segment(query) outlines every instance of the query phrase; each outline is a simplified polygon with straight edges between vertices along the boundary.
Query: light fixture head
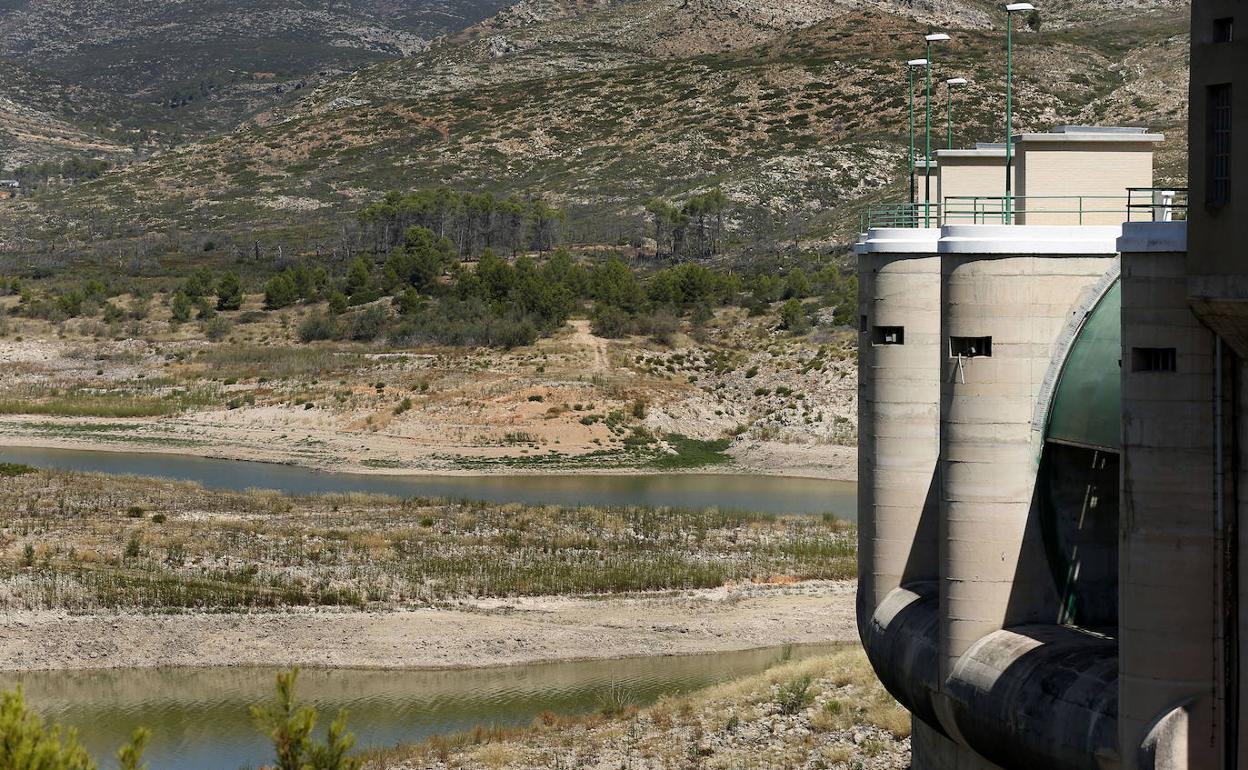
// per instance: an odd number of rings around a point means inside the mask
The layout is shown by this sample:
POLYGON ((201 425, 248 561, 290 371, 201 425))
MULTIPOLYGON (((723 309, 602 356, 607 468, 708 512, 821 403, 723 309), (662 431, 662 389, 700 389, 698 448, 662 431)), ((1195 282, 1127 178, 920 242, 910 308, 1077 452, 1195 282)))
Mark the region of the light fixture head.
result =
POLYGON ((925 40, 930 43, 935 42, 949 41, 951 38, 948 34, 942 33, 936 33, 932 34, 925 35, 925 40))
POLYGON ((968 81, 964 78, 959 78, 946 79, 946 85, 952 87, 964 86, 968 84, 968 81))
POLYGON ((918 59, 912 59, 907 62, 908 66, 913 67, 923 67, 928 65, 928 59, 924 58, 920 58, 918 59))
POLYGON ((1009 13, 1027 11, 1032 11, 1036 10, 1035 6, 1030 3, 1013 3, 1005 5, 1005 10, 1009 13))

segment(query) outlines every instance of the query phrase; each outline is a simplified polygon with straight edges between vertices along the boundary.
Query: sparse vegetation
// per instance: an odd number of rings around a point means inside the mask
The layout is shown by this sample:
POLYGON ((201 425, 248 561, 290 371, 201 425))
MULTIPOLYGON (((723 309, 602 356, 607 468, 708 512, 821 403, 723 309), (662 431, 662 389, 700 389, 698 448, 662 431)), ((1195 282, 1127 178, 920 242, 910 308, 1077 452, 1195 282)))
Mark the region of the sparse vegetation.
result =
POLYGON ((883 690, 860 649, 855 646, 806 660, 781 661, 763 673, 691 693, 666 697, 648 708, 636 709, 619 692, 607 691, 598 697, 603 706, 595 713, 576 718, 547 713, 525 728, 482 728, 463 734, 436 737, 414 746, 367 752, 369 770, 441 770, 450 766, 470 770, 513 770, 585 766, 708 767, 752 767, 773 760, 777 767, 838 768, 893 768, 909 766, 910 715, 883 690))
POLYGON ((39 472, 5 479, 0 486, 0 506, 15 513, 0 524, 0 609, 132 609, 149 611, 258 609, 313 605, 383 608, 425 605, 459 597, 564 595, 715 587, 730 582, 785 576, 789 579, 842 579, 855 574, 853 529, 838 520, 815 517, 647 508, 557 508, 343 495, 299 498, 260 492, 226 494, 176 482, 66 473, 39 472))

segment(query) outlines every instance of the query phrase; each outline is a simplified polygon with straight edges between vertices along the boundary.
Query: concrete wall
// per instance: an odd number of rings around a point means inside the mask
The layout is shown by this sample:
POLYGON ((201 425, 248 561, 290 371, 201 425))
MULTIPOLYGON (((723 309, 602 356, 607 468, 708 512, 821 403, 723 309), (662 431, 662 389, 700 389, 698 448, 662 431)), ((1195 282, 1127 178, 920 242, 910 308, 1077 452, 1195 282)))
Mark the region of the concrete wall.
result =
POLYGON ((1059 606, 1040 531, 1034 497, 1041 431, 1035 424, 1036 402, 1050 387, 1072 319, 1093 306, 1113 265, 1118 228, 943 227, 938 245, 930 231, 873 231, 859 249, 863 346, 861 371, 859 624, 868 655, 887 688, 915 715, 915 768, 985 770, 997 767, 1098 770, 1116 757, 1116 644, 1054 626, 1059 606), (993 336, 993 356, 960 363, 948 356, 949 336, 993 336), (905 327, 905 344, 880 346, 871 343, 875 326, 905 327))
POLYGON ((1163 767, 1218 768, 1215 746, 1221 739, 1211 717, 1215 695, 1217 622, 1214 593, 1219 563, 1215 533, 1214 338, 1189 309, 1186 295, 1184 254, 1180 251, 1124 252, 1122 257, 1123 431, 1120 576, 1120 736, 1124 769, 1163 767), (1161 720, 1178 707, 1190 722, 1185 746, 1167 757, 1140 751, 1161 720), (1136 372, 1132 367, 1133 348, 1176 348, 1177 372, 1136 372))
MULTIPOLYGON (((936 255, 893 252, 881 254, 863 254, 859 260, 860 314, 865 323, 860 331, 859 420, 860 429, 859 474, 860 602, 866 619, 896 587, 938 578, 936 468, 939 448, 940 260, 936 255), (903 327, 905 344, 877 345, 872 342, 875 327, 903 327)), ((935 232, 920 240, 928 252, 934 252, 935 232)), ((899 235, 919 234, 923 231, 897 231, 899 235)))
POLYGON ((936 690, 936 582, 938 575, 936 470, 937 466, 940 327, 940 264, 935 253, 939 230, 883 229, 871 231, 868 241, 859 245, 860 382, 859 389, 859 430, 859 553, 858 622, 862 641, 873 666, 886 688, 912 712, 935 722, 931 697, 936 690), (873 341, 877 326, 904 329, 904 344, 877 345, 873 341))
POLYGON ((1192 5, 1192 35, 1189 119, 1190 240, 1187 275, 1189 298, 1202 321, 1214 328, 1241 357, 1248 357, 1248 272, 1244 265, 1243 244, 1248 243, 1248 141, 1248 33, 1248 16, 1239 0, 1196 0, 1192 5), (1232 142, 1231 195, 1228 204, 1215 206, 1209 199, 1210 153, 1209 88, 1223 83, 1232 85, 1232 142), (1215 20, 1230 17, 1238 23, 1233 42, 1215 42, 1215 20))
MULTIPOLYGON (((954 224, 975 224, 978 218, 970 213, 975 207, 971 201, 947 201, 951 197, 991 197, 1000 198, 1005 195, 1005 155, 1004 150, 991 153, 977 152, 973 155, 957 151, 940 153, 939 184, 939 199, 947 208, 944 222, 954 224), (961 210, 969 213, 954 213, 961 210)), ((986 204, 987 212, 977 221, 987 224, 1001 224, 1000 216, 992 217, 993 212, 1000 213, 1000 204, 995 202, 986 204)))
POLYGON ((1017 142, 1018 194, 1030 198, 1018 204, 1018 224, 1041 225, 1119 225, 1127 220, 1128 187, 1151 187, 1153 183, 1153 142, 1075 141, 1070 134, 1059 135, 1063 139, 1050 139, 1043 135, 1025 135, 1017 142), (1110 196, 1111 199, 1088 199, 1083 202, 1086 213, 1061 213, 1081 206, 1077 196, 1110 196), (1041 200, 1053 196, 1061 196, 1065 199, 1041 200))
POLYGON ((965 253, 943 256, 944 336, 993 337, 993 356, 960 362, 947 358, 943 375, 941 412, 942 534, 942 676, 947 677, 963 654, 979 639, 1011 624, 1052 621, 1053 586, 1034 514, 1036 477, 1042 436, 1032 427, 1036 404, 1057 347, 1057 341, 1074 308, 1114 264, 1112 253, 1093 256, 1039 255, 1047 238, 1080 234, 1066 229, 949 227, 950 236, 965 235, 959 246, 965 253), (1018 242, 1028 231, 1036 238, 1031 246, 1018 242))
POLYGON ((1230 278, 1236 283, 1210 283, 1211 291, 1225 292, 1232 289, 1239 300, 1248 296, 1241 246, 1248 241, 1248 217, 1244 216, 1248 201, 1248 76, 1248 16, 1241 0, 1196 0, 1192 5, 1192 35, 1189 136, 1191 165, 1189 175, 1191 191, 1189 270, 1191 275, 1230 278), (1230 204, 1214 209, 1208 205, 1208 88, 1226 82, 1233 86, 1232 193, 1230 204), (1234 18, 1237 26, 1233 43, 1219 43, 1214 40, 1214 21, 1220 18, 1234 18))

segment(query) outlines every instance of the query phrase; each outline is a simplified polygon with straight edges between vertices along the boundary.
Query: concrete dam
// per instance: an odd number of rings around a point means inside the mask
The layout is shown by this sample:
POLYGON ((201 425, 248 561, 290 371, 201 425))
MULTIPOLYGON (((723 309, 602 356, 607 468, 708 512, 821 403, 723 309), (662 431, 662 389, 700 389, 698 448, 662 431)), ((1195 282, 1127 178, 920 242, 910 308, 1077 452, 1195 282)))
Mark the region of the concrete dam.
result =
POLYGON ((1248 741, 1240 740, 1248 708, 1239 670, 1245 644, 1244 561, 1248 471, 1248 219, 1234 212, 1248 203, 1248 86, 1233 87, 1248 71, 1244 40, 1233 33, 1236 0, 1198 0, 1193 4, 1189 190, 1154 186, 1151 153, 1164 138, 1141 129, 1064 126, 1046 134, 1015 134, 1008 155, 996 144, 939 153, 922 169, 935 178, 940 203, 910 202, 869 218, 857 248, 860 289, 860 538, 859 633, 872 664, 887 689, 913 714, 912 745, 916 770, 1083 770, 1248 767, 1248 741), (1000 195, 1006 173, 1018 194, 1000 195))

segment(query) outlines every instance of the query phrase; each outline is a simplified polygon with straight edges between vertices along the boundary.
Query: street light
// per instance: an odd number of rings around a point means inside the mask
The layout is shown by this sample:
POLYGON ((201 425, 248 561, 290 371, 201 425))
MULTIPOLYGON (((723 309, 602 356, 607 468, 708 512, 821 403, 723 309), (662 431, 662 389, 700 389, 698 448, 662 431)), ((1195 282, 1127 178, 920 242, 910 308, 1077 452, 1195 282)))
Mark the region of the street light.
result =
POLYGON ((952 78, 945 81, 948 99, 947 108, 948 138, 947 136, 947 149, 951 150, 954 148, 953 123, 953 92, 955 88, 966 86, 969 82, 964 78, 952 78))
POLYGON ((931 168, 932 156, 931 133, 931 98, 932 82, 931 78, 933 57, 932 50, 932 43, 949 41, 951 37, 943 32, 925 35, 927 50, 926 83, 926 141, 925 192, 925 227, 930 227, 931 209, 931 168))
POLYGON ((1012 3, 1005 6, 1007 14, 1007 75, 1006 120, 1005 140, 1006 144, 1006 164, 1005 168, 1006 180, 1005 212, 1007 222, 1012 224, 1013 202, 1013 186, 1012 165, 1013 158, 1012 143, 1013 103, 1013 67, 1012 58, 1013 18, 1015 13, 1036 11, 1035 5, 1028 3, 1012 3))
POLYGON ((915 115, 914 92, 914 67, 927 67, 928 59, 914 59, 907 62, 907 68, 909 91, 909 148, 908 165, 910 177, 910 189, 909 200, 912 210, 916 201, 915 160, 915 115))

